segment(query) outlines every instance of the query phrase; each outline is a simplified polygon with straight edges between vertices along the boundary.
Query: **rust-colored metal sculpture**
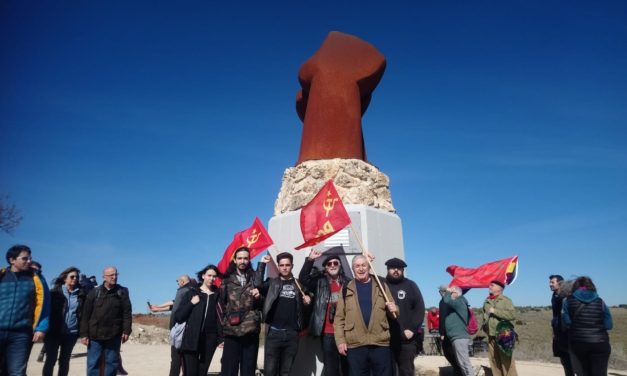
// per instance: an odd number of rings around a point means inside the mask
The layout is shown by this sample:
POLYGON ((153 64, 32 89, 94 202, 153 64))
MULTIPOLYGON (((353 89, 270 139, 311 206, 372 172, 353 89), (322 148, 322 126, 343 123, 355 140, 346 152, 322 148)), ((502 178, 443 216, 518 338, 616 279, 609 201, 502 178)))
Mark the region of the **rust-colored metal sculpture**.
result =
POLYGON ((331 32, 316 53, 302 65, 299 74, 299 79, 302 89, 297 93, 296 107, 299 118, 304 122, 299 158, 297 164, 309 160, 340 158, 348 159, 352 158, 366 161, 366 154, 361 125, 361 118, 370 103, 372 93, 382 77, 386 66, 385 57, 372 45, 356 37, 338 32, 331 32))

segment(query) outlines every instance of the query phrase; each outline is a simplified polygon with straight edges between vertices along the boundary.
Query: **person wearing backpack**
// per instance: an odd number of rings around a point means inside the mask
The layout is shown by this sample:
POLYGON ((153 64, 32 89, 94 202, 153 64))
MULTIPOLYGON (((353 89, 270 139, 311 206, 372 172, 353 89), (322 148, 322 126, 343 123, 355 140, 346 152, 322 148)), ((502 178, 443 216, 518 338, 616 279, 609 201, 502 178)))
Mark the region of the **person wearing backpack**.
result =
POLYGON ((611 352, 611 348, 608 331, 613 328, 613 320, 609 309, 603 300, 598 296, 596 287, 590 277, 582 276, 576 279, 572 286, 572 293, 564 301, 562 309, 562 318, 564 326, 568 329, 569 343, 569 350, 574 373, 579 376, 590 376, 607 375, 608 363, 611 352))
POLYGON ((87 362, 87 376, 100 376, 100 359, 104 354, 104 376, 115 376, 121 364, 120 351, 121 344, 127 341, 132 330, 132 308, 129 296, 128 289, 118 284, 117 280, 119 275, 115 267, 106 267, 103 272, 103 284, 90 291, 85 300, 79 330, 81 342, 88 347, 87 362))
POLYGON ((446 331, 447 335, 452 343, 455 350, 456 359, 462 370, 464 376, 471 376, 475 374, 469 358, 469 346, 471 339, 467 328, 470 318, 468 306, 468 302, 462 294, 462 289, 458 286, 450 286, 447 290, 443 297, 443 300, 450 310, 450 312, 445 320, 446 331))

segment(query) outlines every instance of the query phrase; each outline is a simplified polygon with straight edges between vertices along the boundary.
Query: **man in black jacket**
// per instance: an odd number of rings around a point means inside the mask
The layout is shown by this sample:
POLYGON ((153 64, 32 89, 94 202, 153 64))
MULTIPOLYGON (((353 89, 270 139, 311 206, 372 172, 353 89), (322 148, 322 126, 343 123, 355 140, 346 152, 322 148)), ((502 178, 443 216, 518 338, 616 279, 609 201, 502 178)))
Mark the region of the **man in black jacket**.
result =
POLYGON ((299 278, 309 291, 314 292, 314 303, 313 310, 309 325, 309 334, 316 337, 321 337, 323 356, 323 375, 330 376, 348 375, 348 366, 346 357, 339 354, 335 341, 333 323, 337 303, 343 287, 351 280, 344 274, 339 254, 328 255, 323 261, 324 272, 312 273, 315 260, 322 256, 322 251, 312 250, 300 271, 299 278))
POLYGON ((574 376, 574 372, 571 363, 568 346, 568 332, 562 328, 562 313, 563 297, 560 293, 563 277, 560 275, 551 275, 549 278, 549 286, 552 293, 551 301, 553 316, 551 324, 553 331, 553 339, 552 343, 553 353, 555 357, 559 357, 566 376, 574 376))
POLYGON ((117 284, 118 273, 116 267, 106 267, 103 273, 103 284, 90 291, 84 303, 83 313, 81 318, 80 331, 81 342, 88 347, 87 364, 87 376, 97 376, 101 373, 99 361, 102 354, 104 356, 105 365, 104 376, 115 376, 120 364, 120 344, 127 341, 132 329, 132 308, 127 288, 117 284))
POLYGON ((403 260, 397 258, 393 258, 386 261, 387 273, 386 280, 393 295, 394 300, 400 311, 399 319, 390 322, 391 342, 391 346, 398 369, 401 376, 413 376, 415 373, 414 360, 417 350, 415 341, 419 338, 418 331, 421 327, 425 314, 425 307, 423 298, 419 288, 414 281, 405 278, 404 271, 407 265, 403 260))
MULTIPOLYGON (((298 332, 303 329, 304 315, 302 306, 311 304, 311 298, 302 292, 302 288, 292 274, 293 264, 293 256, 287 252, 282 252, 276 258, 280 277, 267 279, 260 288, 260 292, 265 298, 263 310, 264 321, 269 328, 265 341, 264 352, 264 376, 289 375, 298 350, 298 332)), ((261 258, 262 266, 257 272, 263 273, 265 269, 265 264, 271 261, 270 255, 266 255, 261 258)))

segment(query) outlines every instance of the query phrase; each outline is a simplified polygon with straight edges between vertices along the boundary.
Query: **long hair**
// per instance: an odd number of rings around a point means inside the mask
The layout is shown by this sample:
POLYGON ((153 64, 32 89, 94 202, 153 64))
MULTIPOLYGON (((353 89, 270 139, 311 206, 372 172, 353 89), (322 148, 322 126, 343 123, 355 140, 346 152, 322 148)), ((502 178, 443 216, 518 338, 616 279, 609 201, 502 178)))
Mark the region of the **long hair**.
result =
MULTIPOLYGON (((244 251, 248 252, 250 257, 250 249, 246 247, 239 247, 233 254, 233 258, 230 262, 228 268, 224 274, 224 278, 227 278, 233 274, 237 273, 237 267, 234 260, 238 252, 244 251)), ((249 258, 249 263, 243 273, 246 275, 247 279, 251 278, 253 273, 252 264, 251 260, 249 258)))
POLYGON ((212 265, 214 264, 209 264, 199 271, 196 274, 198 280, 201 281, 203 280, 203 276, 208 270, 212 270, 217 273, 216 274, 218 278, 222 278, 222 276, 217 267, 218 266, 212 265))
POLYGON ((59 276, 55 278, 53 282, 55 287, 59 287, 64 284, 67 277, 71 272, 76 272, 77 274, 77 279, 80 274, 80 270, 76 267, 72 266, 67 268, 59 274, 59 276))

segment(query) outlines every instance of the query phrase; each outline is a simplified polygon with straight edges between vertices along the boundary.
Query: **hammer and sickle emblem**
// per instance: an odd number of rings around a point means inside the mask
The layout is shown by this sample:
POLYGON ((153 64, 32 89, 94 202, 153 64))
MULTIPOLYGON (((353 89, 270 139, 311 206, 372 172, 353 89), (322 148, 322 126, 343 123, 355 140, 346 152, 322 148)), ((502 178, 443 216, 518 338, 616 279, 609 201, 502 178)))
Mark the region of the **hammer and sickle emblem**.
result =
MULTIPOLYGON (((323 207, 326 213, 325 216, 327 217, 329 216, 329 212, 333 210, 335 204, 338 200, 338 198, 326 198, 324 202, 323 207)), ((330 196, 331 194, 330 190, 327 194, 327 196, 330 196)))
POLYGON ((247 245, 249 247, 253 244, 257 242, 261 234, 259 233, 257 233, 257 229, 253 229, 253 231, 251 235, 246 239, 247 245))
POLYGON ((317 234, 318 236, 325 235, 331 233, 335 231, 330 221, 326 221, 323 226, 322 229, 319 230, 317 234))

